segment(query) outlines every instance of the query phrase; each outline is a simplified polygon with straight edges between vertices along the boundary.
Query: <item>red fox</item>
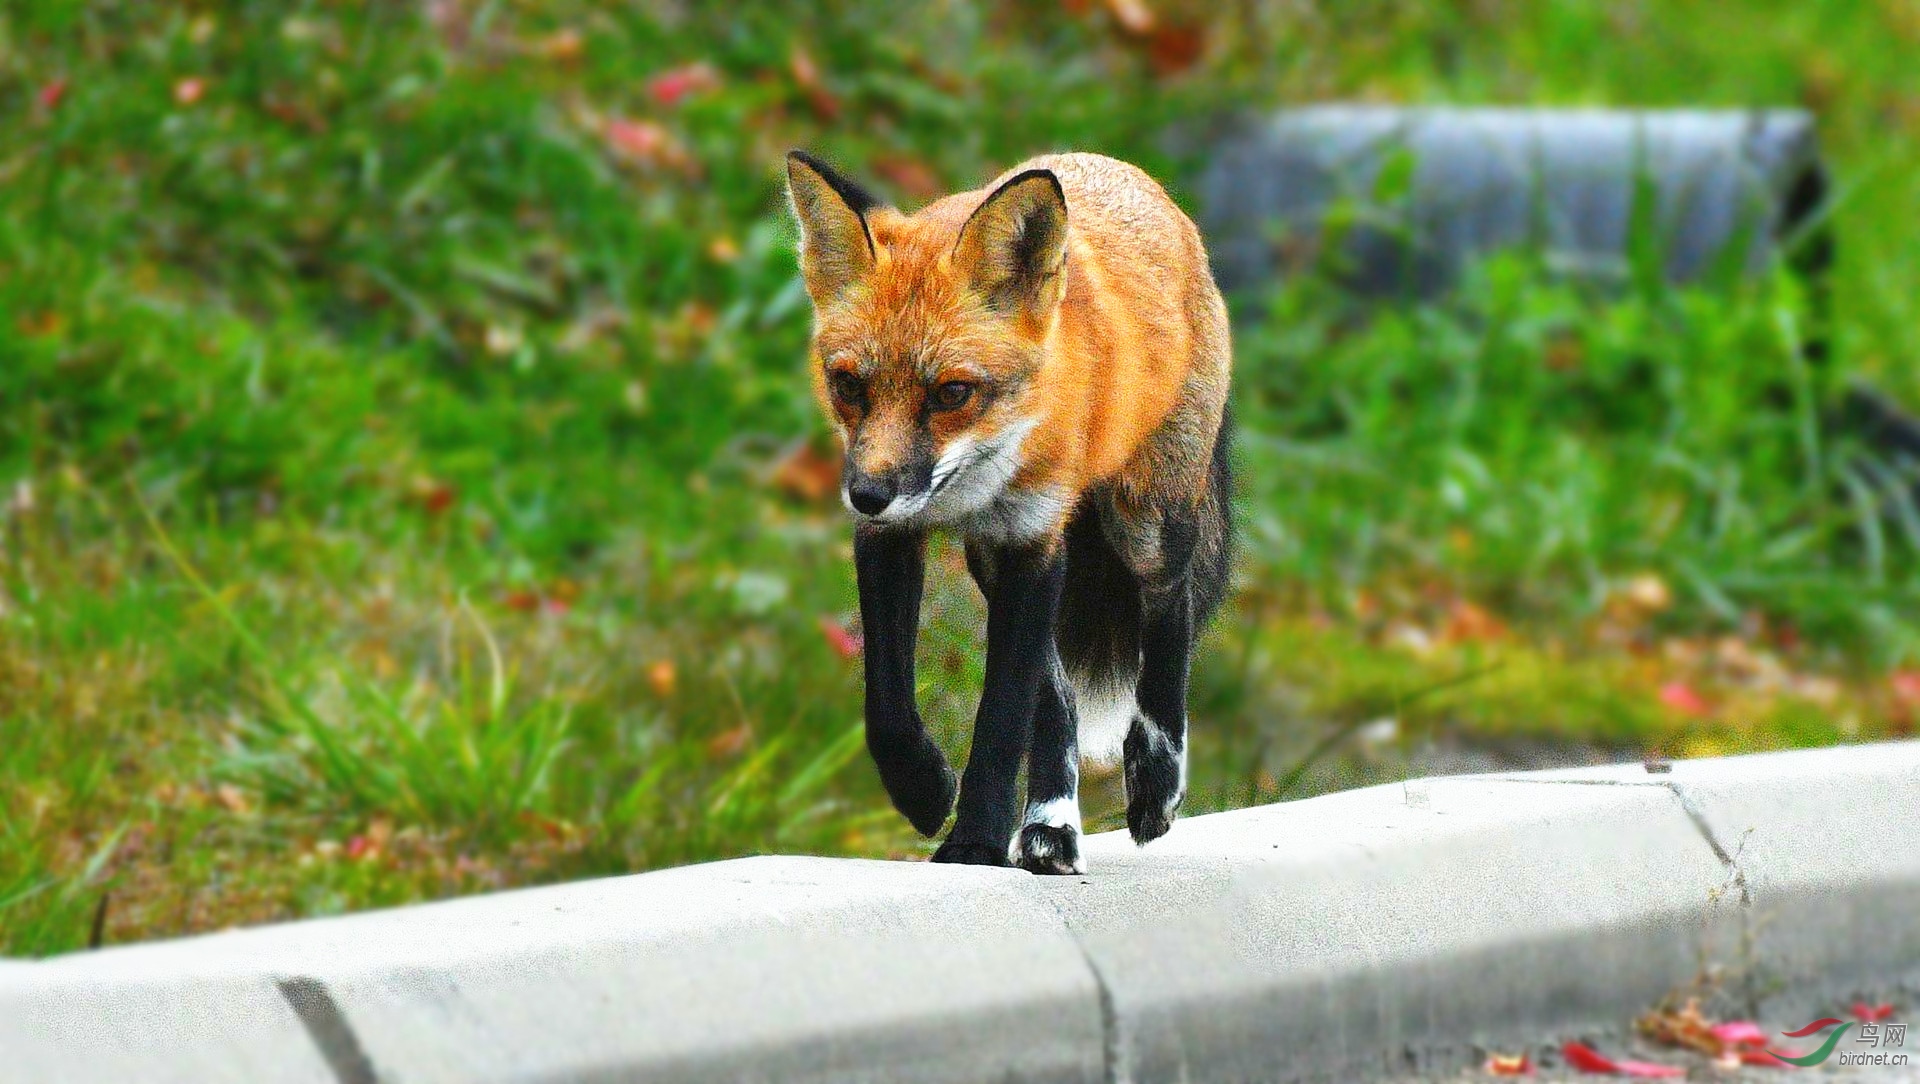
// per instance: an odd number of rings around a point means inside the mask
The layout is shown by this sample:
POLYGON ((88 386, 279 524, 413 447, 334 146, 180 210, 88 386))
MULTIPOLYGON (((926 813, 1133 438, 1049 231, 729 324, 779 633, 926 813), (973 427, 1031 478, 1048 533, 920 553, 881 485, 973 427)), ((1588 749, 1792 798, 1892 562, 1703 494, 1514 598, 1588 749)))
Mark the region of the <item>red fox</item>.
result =
POLYGON ((944 197, 908 216, 886 205, 815 157, 797 150, 788 156, 788 194, 800 231, 800 269, 816 315, 809 359, 815 396, 846 446, 842 499, 855 518, 855 563, 865 637, 866 743, 893 803, 923 835, 935 836, 959 800, 953 827, 933 861, 1018 866, 1036 873, 1080 873, 1079 757, 1123 761, 1129 832, 1142 845, 1166 833, 1186 792, 1188 676, 1195 638, 1226 592, 1231 545, 1228 395, 1231 359, 1227 314, 1196 227, 1144 171, 1093 153, 1042 156, 1019 165, 982 189, 944 197), (960 784, 916 711, 914 661, 927 534, 936 527, 958 533, 988 608, 985 678, 969 761, 960 784), (1020 824, 1018 775, 1028 761, 1026 813, 1020 824))

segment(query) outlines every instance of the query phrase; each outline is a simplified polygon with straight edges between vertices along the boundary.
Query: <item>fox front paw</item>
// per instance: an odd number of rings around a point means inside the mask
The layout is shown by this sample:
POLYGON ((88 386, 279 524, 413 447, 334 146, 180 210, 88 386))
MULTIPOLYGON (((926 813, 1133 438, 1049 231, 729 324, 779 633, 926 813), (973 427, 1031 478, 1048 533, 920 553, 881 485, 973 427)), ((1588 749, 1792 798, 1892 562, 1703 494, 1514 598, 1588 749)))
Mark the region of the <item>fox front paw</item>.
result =
POLYGON ((1072 827, 1063 825, 1029 824, 1022 829, 1016 845, 1015 864, 1031 873, 1043 875, 1068 875, 1085 873, 1086 867, 1079 850, 1079 833, 1072 827))
POLYGON ((897 810, 904 815, 919 833, 930 838, 937 835, 954 807, 957 795, 957 779, 940 748, 922 732, 914 743, 901 747, 887 746, 870 748, 884 787, 897 810))

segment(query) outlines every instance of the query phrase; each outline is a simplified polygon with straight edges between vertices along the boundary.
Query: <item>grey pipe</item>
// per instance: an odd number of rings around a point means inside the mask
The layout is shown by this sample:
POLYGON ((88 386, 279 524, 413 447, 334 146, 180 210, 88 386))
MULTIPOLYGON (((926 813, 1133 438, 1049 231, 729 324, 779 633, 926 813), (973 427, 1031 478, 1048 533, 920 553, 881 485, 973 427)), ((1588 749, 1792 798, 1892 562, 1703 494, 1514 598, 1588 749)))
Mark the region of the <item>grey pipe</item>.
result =
MULTIPOLYGON (((1666 279, 1688 283, 1716 272, 1756 274, 1817 218, 1827 193, 1811 116, 1798 110, 1628 112, 1585 110, 1399 108, 1340 105, 1296 109, 1240 126, 1211 148, 1195 188, 1217 275, 1226 290, 1242 290, 1309 266, 1324 266, 1363 296, 1431 297, 1455 283, 1471 260, 1494 249, 1521 247, 1536 249, 1549 267, 1584 280, 1624 281, 1632 274, 1637 237, 1649 237, 1666 279), (1637 224, 1650 211, 1651 231, 1637 224)), ((1816 236, 1800 251, 1815 264, 1825 261, 1826 239, 1816 236)))

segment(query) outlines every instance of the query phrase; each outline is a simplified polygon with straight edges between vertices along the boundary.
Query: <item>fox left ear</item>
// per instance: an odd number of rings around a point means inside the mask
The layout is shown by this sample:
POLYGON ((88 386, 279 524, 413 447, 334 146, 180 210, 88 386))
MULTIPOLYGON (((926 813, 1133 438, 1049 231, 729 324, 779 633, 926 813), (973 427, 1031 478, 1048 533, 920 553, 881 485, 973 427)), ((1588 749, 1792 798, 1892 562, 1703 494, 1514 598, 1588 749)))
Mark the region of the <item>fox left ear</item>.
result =
POLYGON ((848 287, 872 271, 878 256, 865 215, 880 204, 873 196, 814 156, 796 149, 788 154, 788 194, 793 212, 801 230, 800 265, 806 287, 817 309, 835 302, 848 287))
POLYGON ((1061 273, 1065 256, 1067 211, 1064 193, 1057 177, 1049 170, 1034 168, 1009 179, 987 197, 963 226, 954 251, 954 262, 969 276, 971 285, 998 311, 1044 321, 1058 301, 1063 284, 1061 273))

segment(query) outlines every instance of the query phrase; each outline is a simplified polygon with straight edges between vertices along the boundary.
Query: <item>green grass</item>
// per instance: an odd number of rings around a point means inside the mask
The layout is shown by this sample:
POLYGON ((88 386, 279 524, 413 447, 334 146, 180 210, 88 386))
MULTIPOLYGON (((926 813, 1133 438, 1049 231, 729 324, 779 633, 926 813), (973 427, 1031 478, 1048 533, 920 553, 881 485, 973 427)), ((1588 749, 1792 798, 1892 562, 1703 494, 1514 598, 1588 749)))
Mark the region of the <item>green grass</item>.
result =
MULTIPOLYGON (((1641 105, 1805 103, 1816 110, 1840 181, 1833 370, 1800 364, 1806 305, 1785 275, 1719 292, 1586 297, 1511 259, 1486 267, 1453 304, 1363 319, 1314 281, 1265 299, 1272 318, 1237 339, 1245 553, 1236 600, 1211 636, 1196 673, 1194 809, 1215 808, 1392 776, 1432 749, 1557 747, 1686 755, 1875 738, 1912 727, 1919 525, 1901 479, 1867 463, 1823 422, 1836 391, 1858 375, 1919 403, 1920 12, 1900 1, 1236 5, 1202 20, 1210 49, 1194 69, 1168 77, 1098 14, 1019 4, 727 6, 555 3, 158 5, 100 0, 0 7, 0 634, 0 952, 34 954, 118 941, 775 849, 885 856, 923 851, 881 796, 859 746, 859 672, 821 631, 856 612, 842 515, 777 480, 797 448, 827 446, 799 370, 808 320, 778 191, 780 153, 796 144, 820 149, 909 205, 920 186, 965 187, 1032 152, 1072 145, 1132 158, 1178 181, 1161 133, 1179 117, 1321 99, 1641 105), (647 81, 696 62, 711 66, 683 100, 661 102, 647 81)), ((961 752, 979 681, 979 605, 950 546, 936 560, 921 701, 949 748, 961 752)), ((1113 824, 1113 781, 1102 780, 1088 812, 1113 824)))

